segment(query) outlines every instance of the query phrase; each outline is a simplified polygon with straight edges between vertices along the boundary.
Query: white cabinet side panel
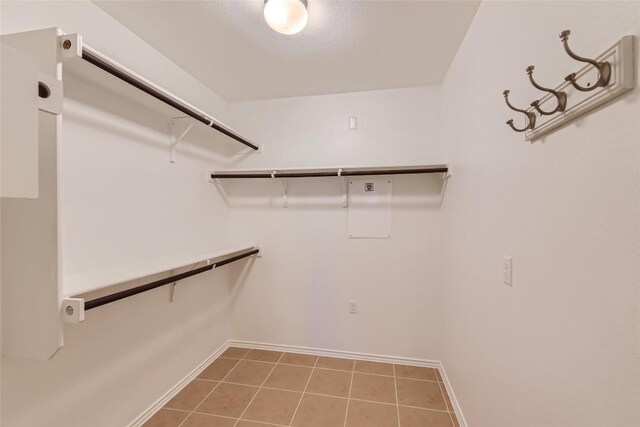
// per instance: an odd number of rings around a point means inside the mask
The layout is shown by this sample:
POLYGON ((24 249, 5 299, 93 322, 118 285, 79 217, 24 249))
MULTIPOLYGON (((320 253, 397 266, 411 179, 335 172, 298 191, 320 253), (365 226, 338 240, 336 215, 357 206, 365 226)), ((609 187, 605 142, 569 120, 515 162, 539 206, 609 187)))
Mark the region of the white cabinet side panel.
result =
MULTIPOLYGON (((40 110, 37 114, 38 124, 38 198, 33 199, 19 198, 3 198, 1 205, 1 238, 2 346, 2 356, 36 359, 47 359, 53 356, 62 344, 62 321, 60 313, 61 300, 58 237, 58 146, 60 117, 40 110)), ((61 76, 57 55, 58 45, 58 31, 54 28, 2 36, 3 43, 38 59, 38 72, 59 80, 61 76)))
POLYGON ((38 197, 38 96, 37 92, 38 72, 38 60, 27 54, 3 44, 0 53, 0 157, 1 161, 0 170, 0 196, 5 197, 15 197, 34 198, 38 197))

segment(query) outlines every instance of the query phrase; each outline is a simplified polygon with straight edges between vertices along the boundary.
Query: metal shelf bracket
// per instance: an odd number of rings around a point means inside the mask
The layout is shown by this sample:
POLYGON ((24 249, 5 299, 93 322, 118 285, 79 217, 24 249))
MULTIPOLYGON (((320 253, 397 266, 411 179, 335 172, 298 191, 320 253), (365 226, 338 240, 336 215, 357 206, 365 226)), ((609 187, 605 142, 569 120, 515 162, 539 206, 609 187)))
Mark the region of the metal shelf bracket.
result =
POLYGON ((285 179, 279 178, 276 176, 277 172, 275 170, 271 172, 271 178, 276 179, 280 186, 283 194, 283 207, 286 208, 288 207, 288 181, 285 179))
POLYGON ((343 169, 339 168, 337 172, 337 174, 338 178, 341 182, 343 193, 343 198, 342 205, 344 208, 348 207, 348 201, 347 190, 348 192, 347 178, 343 177, 342 176, 343 169))
POLYGON ((182 141, 182 140, 193 127, 195 125, 196 121, 190 117, 176 117, 171 119, 170 124, 170 163, 175 163, 175 150, 178 143, 182 141), (183 123, 184 121, 191 122, 177 137, 176 134, 176 125, 179 123, 183 123))

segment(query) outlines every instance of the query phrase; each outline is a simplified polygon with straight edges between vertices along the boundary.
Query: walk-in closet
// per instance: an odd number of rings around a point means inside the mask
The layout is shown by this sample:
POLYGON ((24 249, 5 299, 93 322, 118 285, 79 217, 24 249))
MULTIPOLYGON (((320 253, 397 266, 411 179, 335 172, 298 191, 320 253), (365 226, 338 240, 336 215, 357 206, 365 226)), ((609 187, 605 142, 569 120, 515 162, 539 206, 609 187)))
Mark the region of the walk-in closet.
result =
POLYGON ((640 1, 350 0, 0 0, 0 426, 18 427, 639 427, 640 415, 640 1))

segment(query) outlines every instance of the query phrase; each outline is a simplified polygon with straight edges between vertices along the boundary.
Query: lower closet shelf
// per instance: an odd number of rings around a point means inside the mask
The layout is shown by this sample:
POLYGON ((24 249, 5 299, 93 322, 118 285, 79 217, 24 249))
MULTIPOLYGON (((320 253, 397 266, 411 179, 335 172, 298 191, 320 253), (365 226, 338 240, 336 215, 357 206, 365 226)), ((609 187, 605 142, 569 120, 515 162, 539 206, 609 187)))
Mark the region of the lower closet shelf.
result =
POLYGON ((85 311, 169 284, 174 284, 179 281, 198 274, 253 256, 261 256, 261 248, 255 245, 246 245, 228 250, 216 252, 205 256, 193 257, 186 257, 179 261, 174 260, 173 264, 165 264, 162 268, 158 260, 141 264, 135 264, 87 275, 73 276, 75 280, 79 280, 83 277, 87 279, 95 279, 91 282, 91 287, 85 286, 83 291, 72 294, 77 297, 64 297, 63 305, 64 321, 70 323, 77 323, 83 320, 85 311), (100 289, 184 267, 193 266, 184 272, 153 281, 131 288, 111 293, 86 301, 81 295, 100 289), (97 282, 95 278, 101 278, 102 282, 97 282), (201 263, 205 263, 205 265, 197 267, 201 263))

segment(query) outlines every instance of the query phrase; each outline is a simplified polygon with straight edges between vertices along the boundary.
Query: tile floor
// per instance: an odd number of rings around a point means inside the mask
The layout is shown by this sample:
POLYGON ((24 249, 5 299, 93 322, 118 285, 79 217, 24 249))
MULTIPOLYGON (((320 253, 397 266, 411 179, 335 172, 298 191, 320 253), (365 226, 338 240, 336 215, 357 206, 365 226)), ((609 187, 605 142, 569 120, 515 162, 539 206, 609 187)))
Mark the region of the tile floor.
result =
POLYGON ((145 427, 258 427, 281 426, 313 427, 459 427, 440 375, 436 369, 375 362, 231 347, 226 351, 145 423, 145 427))

